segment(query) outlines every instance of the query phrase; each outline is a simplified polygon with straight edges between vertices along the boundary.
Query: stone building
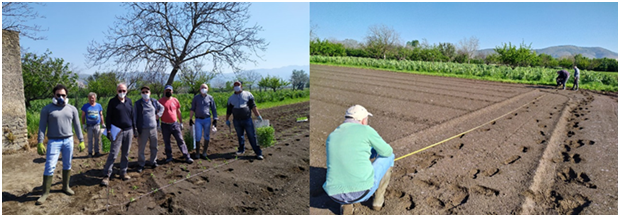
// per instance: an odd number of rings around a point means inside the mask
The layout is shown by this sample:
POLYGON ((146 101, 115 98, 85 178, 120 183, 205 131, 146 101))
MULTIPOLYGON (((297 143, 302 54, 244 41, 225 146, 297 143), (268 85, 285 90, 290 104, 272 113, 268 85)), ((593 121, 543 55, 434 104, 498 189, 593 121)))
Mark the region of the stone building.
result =
POLYGON ((2 151, 15 150, 19 149, 28 144, 26 114, 24 95, 20 48, 19 37, 19 32, 2 30, 2 131, 2 151))

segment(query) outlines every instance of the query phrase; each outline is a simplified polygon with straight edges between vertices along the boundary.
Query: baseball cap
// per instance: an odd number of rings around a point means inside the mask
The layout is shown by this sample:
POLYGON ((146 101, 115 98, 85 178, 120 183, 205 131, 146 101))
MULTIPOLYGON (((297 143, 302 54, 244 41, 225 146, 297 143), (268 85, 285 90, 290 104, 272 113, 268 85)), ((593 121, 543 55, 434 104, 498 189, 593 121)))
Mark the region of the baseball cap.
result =
POLYGON ((360 105, 355 105, 347 109, 345 116, 345 117, 349 117, 354 119, 358 121, 360 121, 367 117, 368 116, 374 116, 366 110, 367 109, 360 105))
POLYGON ((233 85, 234 86, 240 86, 243 84, 239 81, 235 81, 233 85))
POLYGON ((165 89, 168 89, 173 90, 173 87, 171 85, 167 85, 166 84, 165 89))
POLYGON ((140 89, 140 90, 145 89, 149 90, 150 92, 150 88, 147 86, 142 86, 140 89))

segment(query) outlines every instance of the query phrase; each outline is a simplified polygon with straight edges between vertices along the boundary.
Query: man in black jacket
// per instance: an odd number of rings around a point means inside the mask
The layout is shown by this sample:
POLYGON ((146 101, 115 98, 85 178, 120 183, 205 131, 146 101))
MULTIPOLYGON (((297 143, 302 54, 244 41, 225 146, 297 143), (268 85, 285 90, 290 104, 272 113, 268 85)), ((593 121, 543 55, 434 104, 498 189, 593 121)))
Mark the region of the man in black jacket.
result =
POLYGON ((113 171, 113 165, 119 152, 121 152, 120 177, 124 180, 128 180, 131 178, 127 175, 128 161, 128 155, 133 136, 135 133, 137 135, 136 129, 133 124, 133 117, 134 113, 131 99, 127 98, 127 88, 125 84, 122 83, 117 86, 117 95, 109 101, 106 114, 106 123, 109 123, 106 130, 108 137, 112 142, 109 155, 103 170, 104 178, 101 183, 102 186, 109 186, 109 179, 113 171), (120 132, 114 135, 111 129, 114 127, 120 128, 120 132))

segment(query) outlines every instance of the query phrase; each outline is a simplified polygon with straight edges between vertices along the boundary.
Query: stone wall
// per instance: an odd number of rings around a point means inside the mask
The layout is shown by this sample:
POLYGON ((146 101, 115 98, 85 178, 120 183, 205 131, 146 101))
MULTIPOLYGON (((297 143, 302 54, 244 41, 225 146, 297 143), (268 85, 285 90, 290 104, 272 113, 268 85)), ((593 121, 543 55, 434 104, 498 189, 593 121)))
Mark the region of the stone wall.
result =
POLYGON ((2 30, 2 131, 2 151, 15 150, 19 149, 27 145, 27 134, 26 111, 25 107, 22 71, 19 38, 19 32, 2 30))

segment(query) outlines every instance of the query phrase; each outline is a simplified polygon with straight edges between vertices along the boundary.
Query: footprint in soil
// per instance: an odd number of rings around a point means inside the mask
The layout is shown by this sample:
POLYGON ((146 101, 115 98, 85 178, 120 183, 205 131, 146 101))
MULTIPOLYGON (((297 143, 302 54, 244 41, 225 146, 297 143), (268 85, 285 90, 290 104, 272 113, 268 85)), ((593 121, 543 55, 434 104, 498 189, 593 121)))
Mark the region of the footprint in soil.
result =
POLYGON ((527 152, 529 147, 525 146, 521 146, 520 150, 522 151, 520 152, 526 153, 527 152))
POLYGON ((484 175, 488 177, 491 177, 498 173, 499 173, 499 169, 497 168, 491 168, 493 169, 489 169, 485 171, 484 175))
POLYGON ((519 155, 514 155, 512 156, 503 162, 504 166, 505 165, 511 164, 515 162, 521 158, 519 155))
POLYGON ((469 196, 467 188, 459 186, 455 184, 453 184, 449 186, 449 188, 450 190, 455 192, 456 193, 452 196, 450 201, 452 206, 457 206, 462 204, 466 202, 469 196))
POLYGON ((438 199, 438 198, 433 197, 429 197, 426 199, 426 203, 431 207, 437 209, 443 209, 445 207, 444 202, 438 199))
POLYGON ((598 187, 590 182, 591 180, 587 174, 582 172, 578 173, 577 173, 570 167, 565 167, 562 171, 557 173, 558 177, 563 181, 569 183, 574 183, 585 186, 589 188, 597 189, 596 188, 598 187))
POLYGON ((555 208, 558 213, 562 215, 576 215, 580 213, 586 207, 592 202, 588 198, 580 194, 573 195, 575 196, 563 198, 558 195, 558 197, 563 199, 561 199, 556 202, 555 208))
POLYGON ((473 169, 468 172, 470 173, 468 173, 470 178, 475 179, 477 178, 477 176, 480 171, 479 169, 473 169))
POLYGON ((461 143, 456 145, 456 149, 461 149, 464 145, 464 143, 461 143))
POLYGON ((494 189, 487 187, 479 185, 476 185, 471 188, 471 191, 476 194, 488 196, 496 196, 499 194, 499 190, 494 189))
POLYGON ((543 124, 542 124, 537 125, 541 128, 547 128, 547 125, 543 124))
POLYGON ((430 180, 426 180, 414 179, 414 184, 426 188, 434 190, 438 190, 439 189, 439 185, 436 183, 430 180))
POLYGON ((543 144, 547 141, 543 139, 542 139, 538 141, 539 144, 543 144))
POLYGON ((540 133, 543 137, 546 136, 544 132, 542 131, 540 131, 540 133))
POLYGON ((571 137, 576 134, 572 131, 569 131, 567 134, 568 137, 571 137))

